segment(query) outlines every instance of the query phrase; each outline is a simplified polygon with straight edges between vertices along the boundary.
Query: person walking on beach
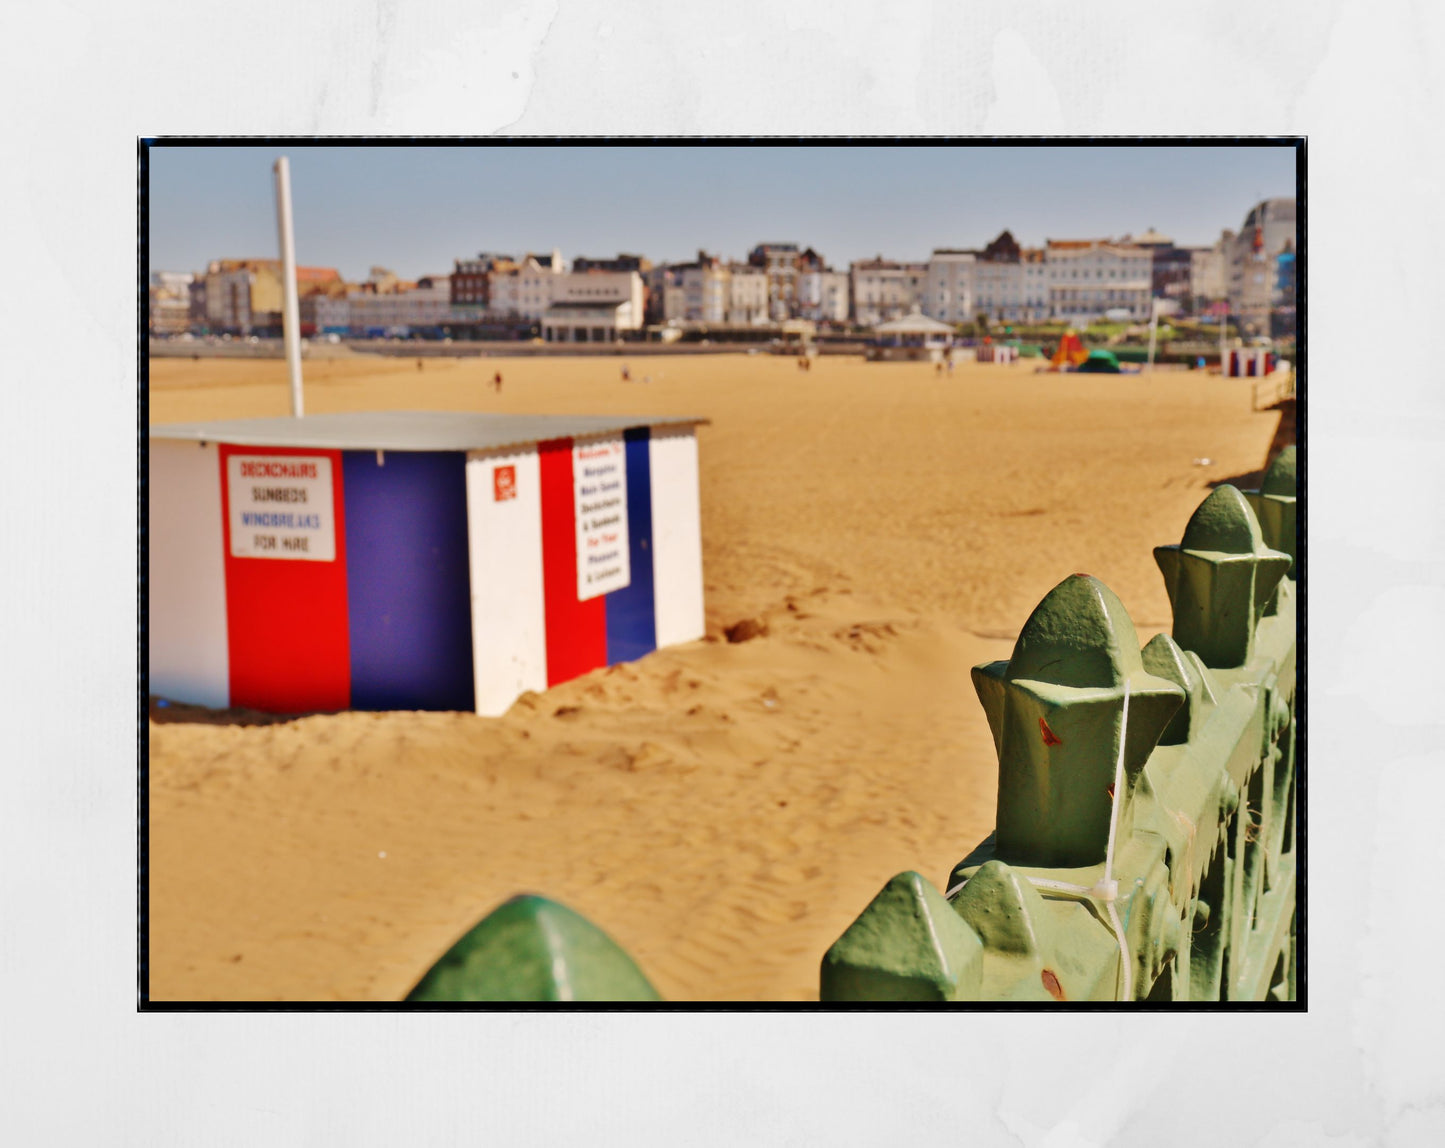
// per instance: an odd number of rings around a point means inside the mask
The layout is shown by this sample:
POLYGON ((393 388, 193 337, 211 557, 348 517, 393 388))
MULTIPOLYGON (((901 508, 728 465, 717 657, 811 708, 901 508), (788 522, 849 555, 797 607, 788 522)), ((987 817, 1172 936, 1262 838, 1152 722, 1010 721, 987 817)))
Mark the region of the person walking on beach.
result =
POLYGON ((499 394, 501 393, 503 384, 503 378, 499 369, 494 375, 492 382, 493 382, 494 391, 499 394))
POLYGON ((621 366, 621 380, 624 382, 630 382, 630 372, 628 364, 625 361, 621 366))

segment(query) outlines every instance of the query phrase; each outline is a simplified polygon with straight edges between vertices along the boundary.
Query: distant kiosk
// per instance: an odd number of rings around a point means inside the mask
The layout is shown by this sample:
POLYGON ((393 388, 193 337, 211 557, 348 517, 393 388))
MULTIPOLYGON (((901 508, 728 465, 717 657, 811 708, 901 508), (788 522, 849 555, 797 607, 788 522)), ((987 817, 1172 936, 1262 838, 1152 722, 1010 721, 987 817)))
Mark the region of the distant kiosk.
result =
POLYGON ((866 361, 893 361, 940 362, 953 344, 953 328, 948 324, 926 317, 916 307, 911 313, 901 318, 876 325, 865 351, 866 361))
POLYGON ((180 702, 288 713, 350 709, 441 709, 500 715, 522 694, 704 635, 696 427, 706 419, 640 416, 534 416, 447 412, 376 412, 152 426, 148 434, 148 692, 180 702))

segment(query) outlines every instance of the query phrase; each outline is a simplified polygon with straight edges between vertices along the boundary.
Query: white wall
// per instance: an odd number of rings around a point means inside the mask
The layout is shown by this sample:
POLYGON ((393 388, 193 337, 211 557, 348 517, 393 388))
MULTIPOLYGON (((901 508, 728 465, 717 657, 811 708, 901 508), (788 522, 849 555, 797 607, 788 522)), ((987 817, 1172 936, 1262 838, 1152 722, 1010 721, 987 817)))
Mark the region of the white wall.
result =
POLYGON ((654 592, 657 647, 701 639, 705 632, 697 443, 695 429, 652 427, 650 434, 650 462, 653 530, 654 592))
POLYGON ((522 692, 547 688, 545 615, 539 457, 535 445, 523 448, 468 453, 466 465, 474 668, 477 713, 488 716, 501 716, 522 692), (504 466, 516 467, 515 499, 496 501, 493 472, 504 466))
POLYGON ((219 458, 216 446, 152 438, 149 443, 148 636, 149 692, 179 701, 225 709, 229 704, 228 641, 219 458))

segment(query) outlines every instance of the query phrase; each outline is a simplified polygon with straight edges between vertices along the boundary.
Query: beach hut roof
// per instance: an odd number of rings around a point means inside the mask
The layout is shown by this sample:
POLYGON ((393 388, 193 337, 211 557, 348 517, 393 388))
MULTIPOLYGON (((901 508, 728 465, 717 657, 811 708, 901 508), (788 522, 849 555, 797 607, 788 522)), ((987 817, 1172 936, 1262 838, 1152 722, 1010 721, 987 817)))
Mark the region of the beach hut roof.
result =
POLYGON ((932 319, 915 310, 904 317, 879 324, 872 329, 879 334, 953 334, 953 329, 949 324, 932 319))
POLYGON ((388 411, 343 413, 176 424, 150 425, 149 437, 239 445, 336 449, 410 451, 455 451, 488 450, 550 440, 613 433, 635 427, 708 425, 706 418, 692 416, 622 415, 534 415, 439 411, 388 411))

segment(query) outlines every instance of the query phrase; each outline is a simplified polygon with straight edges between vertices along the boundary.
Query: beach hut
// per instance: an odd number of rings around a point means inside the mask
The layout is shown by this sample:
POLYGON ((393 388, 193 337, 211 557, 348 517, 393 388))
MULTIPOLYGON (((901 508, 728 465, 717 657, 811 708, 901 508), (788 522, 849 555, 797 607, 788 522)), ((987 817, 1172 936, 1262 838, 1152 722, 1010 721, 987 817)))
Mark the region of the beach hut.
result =
POLYGON ((1276 357, 1272 352, 1262 348, 1233 348, 1225 352, 1223 362, 1223 374, 1228 377, 1261 377, 1273 373, 1277 366, 1276 357))
POLYGON ((915 308, 909 315, 875 326, 865 352, 867 361, 910 361, 937 362, 942 360, 953 339, 953 327, 923 315, 915 308))
POLYGON ((983 344, 977 347, 975 353, 976 361, 982 363, 1016 363, 1019 359, 1019 347, 1005 344, 994 344, 986 340, 983 344))
POLYGON ((371 412, 152 426, 148 434, 148 652, 149 693, 182 702, 288 713, 348 709, 444 709, 499 715, 519 696, 704 634, 696 429, 706 419, 611 416, 537 416, 442 412, 371 412))

